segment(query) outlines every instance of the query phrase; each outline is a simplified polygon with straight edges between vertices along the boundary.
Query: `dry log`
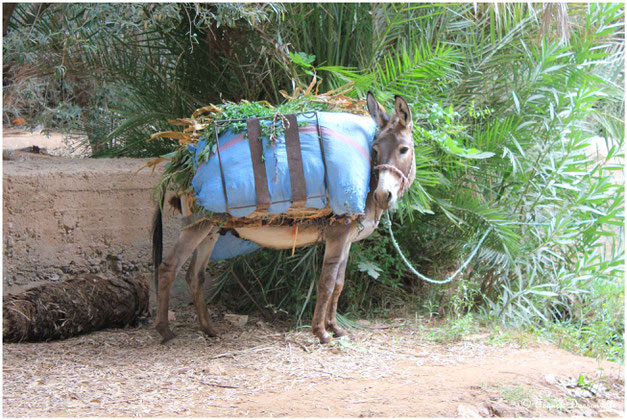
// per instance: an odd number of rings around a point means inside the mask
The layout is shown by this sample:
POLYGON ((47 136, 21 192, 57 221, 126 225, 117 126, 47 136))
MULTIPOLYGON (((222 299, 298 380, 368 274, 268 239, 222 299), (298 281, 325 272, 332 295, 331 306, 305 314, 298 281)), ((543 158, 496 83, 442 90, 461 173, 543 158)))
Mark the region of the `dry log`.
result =
POLYGON ((149 284, 146 276, 130 279, 105 277, 101 275, 83 274, 63 282, 47 284, 32 288, 21 294, 3 296, 3 342, 42 341, 69 337, 108 327, 122 327, 134 323, 139 316, 147 312, 149 299, 149 284))

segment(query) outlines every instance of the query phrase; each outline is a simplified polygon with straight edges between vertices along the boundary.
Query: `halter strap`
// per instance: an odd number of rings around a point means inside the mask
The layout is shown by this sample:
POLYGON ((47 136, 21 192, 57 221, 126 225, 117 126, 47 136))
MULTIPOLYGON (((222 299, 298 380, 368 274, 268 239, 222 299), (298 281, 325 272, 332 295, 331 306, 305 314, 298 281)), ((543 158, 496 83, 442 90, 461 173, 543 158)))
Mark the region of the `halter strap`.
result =
POLYGON ((409 181, 406 175, 400 170, 396 167, 392 165, 386 164, 382 164, 374 167, 373 170, 381 170, 385 169, 389 170, 398 175, 401 180, 401 187, 398 195, 403 195, 406 190, 409 186, 409 181))

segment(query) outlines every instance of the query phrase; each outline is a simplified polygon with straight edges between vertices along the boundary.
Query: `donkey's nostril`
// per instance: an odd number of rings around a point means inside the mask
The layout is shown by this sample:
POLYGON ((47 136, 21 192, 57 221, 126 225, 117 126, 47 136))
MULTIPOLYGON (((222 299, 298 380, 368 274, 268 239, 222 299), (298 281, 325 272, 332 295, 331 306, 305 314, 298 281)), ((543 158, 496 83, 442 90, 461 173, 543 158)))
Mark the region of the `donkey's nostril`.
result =
POLYGON ((386 208, 388 207, 393 197, 393 195, 390 191, 384 190, 379 190, 375 192, 375 200, 378 202, 381 207, 386 208))

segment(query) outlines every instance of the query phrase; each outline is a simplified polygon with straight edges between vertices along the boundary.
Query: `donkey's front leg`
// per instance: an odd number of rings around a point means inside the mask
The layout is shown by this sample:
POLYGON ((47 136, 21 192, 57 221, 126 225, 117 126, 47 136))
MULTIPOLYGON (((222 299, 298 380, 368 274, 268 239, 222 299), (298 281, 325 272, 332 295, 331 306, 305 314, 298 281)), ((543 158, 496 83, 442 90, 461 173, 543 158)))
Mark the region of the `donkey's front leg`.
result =
POLYGON ((330 334, 326 331, 325 326, 328 310, 335 287, 339 269, 343 260, 343 252, 348 241, 348 233, 344 226, 333 226, 328 228, 325 234, 326 244, 321 275, 318 286, 317 300, 312 321, 312 330, 314 335, 317 336, 322 344, 328 343, 331 339, 330 334))
POLYGON ((168 312, 170 288, 179 269, 190 256, 198 246, 211 231, 218 228, 206 223, 200 223, 200 224, 182 231, 173 249, 170 253, 163 261, 159 267, 158 275, 159 281, 157 295, 157 312, 156 316, 155 327, 162 337, 162 344, 175 337, 168 326, 168 312))
POLYGON ((331 330, 336 338, 341 337, 346 335, 346 331, 339 327, 337 320, 337 304, 344 285, 346 267, 350 251, 351 242, 347 241, 343 247, 341 259, 335 281, 335 285, 328 308, 326 319, 326 325, 327 329, 331 330))

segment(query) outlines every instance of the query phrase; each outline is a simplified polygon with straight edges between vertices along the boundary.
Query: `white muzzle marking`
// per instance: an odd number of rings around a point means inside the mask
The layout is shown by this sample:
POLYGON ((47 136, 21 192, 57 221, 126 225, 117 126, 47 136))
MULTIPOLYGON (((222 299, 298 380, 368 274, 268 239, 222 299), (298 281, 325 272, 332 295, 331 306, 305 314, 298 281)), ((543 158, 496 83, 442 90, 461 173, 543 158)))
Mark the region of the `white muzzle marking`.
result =
POLYGON ((380 171, 377 187, 374 193, 375 194, 375 198, 381 208, 386 208, 393 207, 398 197, 398 193, 401 187, 399 177, 390 171, 380 171))
POLYGON ((399 169, 392 165, 384 164, 375 167, 374 169, 379 171, 379 177, 377 187, 374 193, 376 201, 385 208, 389 208, 393 207, 399 195, 403 194, 409 186, 409 180, 399 169))

